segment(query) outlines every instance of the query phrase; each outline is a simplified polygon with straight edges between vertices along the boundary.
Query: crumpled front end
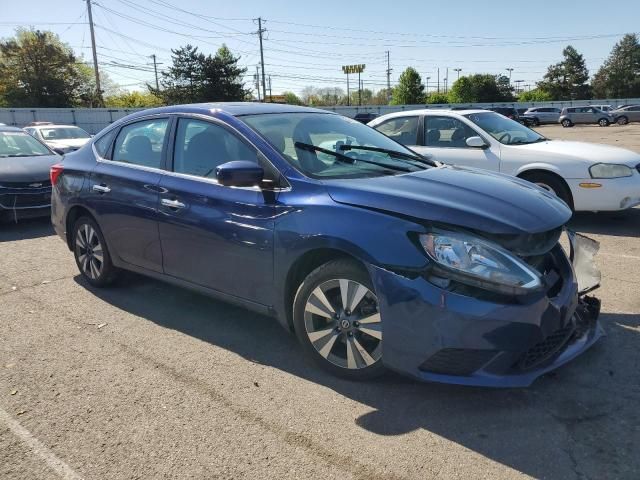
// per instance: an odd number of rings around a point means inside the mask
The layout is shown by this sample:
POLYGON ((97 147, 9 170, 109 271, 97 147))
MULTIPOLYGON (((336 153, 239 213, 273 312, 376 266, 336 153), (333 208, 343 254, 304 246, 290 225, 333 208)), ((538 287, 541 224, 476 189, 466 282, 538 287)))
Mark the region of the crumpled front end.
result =
MULTIPOLYGON (((474 289, 453 289, 435 285, 426 275, 408 276, 378 267, 369 268, 377 292, 384 326, 383 361, 389 368, 422 380, 468 385, 499 387, 521 387, 530 385, 537 377, 566 363, 586 350, 605 333, 597 321, 601 304, 597 299, 579 294, 578 280, 571 263, 559 243, 549 251, 530 260, 545 277, 545 290, 532 296, 508 298, 474 289)), ((584 265, 593 264, 594 242, 581 236, 572 234, 572 258, 581 262, 580 271, 587 271, 592 277, 585 282, 593 290, 594 270, 584 265)))

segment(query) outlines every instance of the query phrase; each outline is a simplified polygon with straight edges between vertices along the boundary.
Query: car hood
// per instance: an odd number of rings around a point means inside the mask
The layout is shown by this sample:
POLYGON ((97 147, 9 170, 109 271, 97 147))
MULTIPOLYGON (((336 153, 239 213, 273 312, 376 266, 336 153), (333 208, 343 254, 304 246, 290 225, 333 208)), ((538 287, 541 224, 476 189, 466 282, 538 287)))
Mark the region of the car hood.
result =
POLYGON ((544 232, 561 226, 571 218, 571 211, 564 203, 548 192, 532 184, 510 176, 474 169, 443 166, 409 174, 373 178, 324 181, 332 200, 338 202, 413 217, 424 221, 439 222, 482 231, 493 234, 528 234, 544 232))
POLYGON ((90 140, 90 139, 71 139, 49 140, 46 141, 47 145, 53 148, 65 148, 67 147, 80 148, 90 140))
POLYGON ((527 152, 534 159, 536 154, 541 154, 547 156, 551 155, 558 159, 565 157, 582 160, 590 164, 597 163, 607 163, 624 164, 633 167, 640 163, 640 154, 622 148, 599 144, 572 141, 551 140, 547 141, 524 145, 509 146, 509 148, 522 152, 527 152))
POLYGON ((48 180, 50 167, 60 161, 61 157, 56 155, 46 155, 42 156, 20 157, 10 157, 0 158, 0 184, 4 182, 16 183, 29 182, 39 182, 48 180))

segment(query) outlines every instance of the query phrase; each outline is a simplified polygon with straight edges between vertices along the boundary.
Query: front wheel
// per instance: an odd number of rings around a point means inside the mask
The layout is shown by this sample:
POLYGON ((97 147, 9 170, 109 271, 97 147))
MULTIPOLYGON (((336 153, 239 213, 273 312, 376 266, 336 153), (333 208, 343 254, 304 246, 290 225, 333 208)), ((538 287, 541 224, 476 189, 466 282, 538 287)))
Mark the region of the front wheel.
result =
POLYGON ((598 123, 600 127, 608 127, 610 124, 609 120, 604 118, 603 118, 599 120, 598 123))
POLYGON ((561 178, 552 173, 538 172, 534 172, 528 175, 523 175, 522 178, 554 194, 568 205, 572 210, 574 209, 572 196, 570 191, 561 178))
POLYGON ((339 259, 325 264, 310 273, 298 290, 294 302, 294 325, 296 334, 306 353, 324 369, 336 375, 355 380, 362 380, 376 377, 382 374, 385 370, 382 364, 382 319, 380 315, 378 300, 366 269, 353 260, 339 259))
POLYGON ((569 119, 565 119, 563 120, 562 120, 561 124, 564 128, 568 128, 572 126, 573 125, 571 121, 569 119))
POLYGON ((96 222, 91 217, 81 217, 74 223, 72 242, 75 259, 80 272, 87 281, 92 285, 96 287, 103 287, 108 285, 114 281, 117 275, 118 271, 113 265, 104 238, 100 229, 96 222))
POLYGON ((622 116, 617 119, 618 126, 619 125, 625 125, 629 123, 629 121, 627 117, 626 116, 622 116))

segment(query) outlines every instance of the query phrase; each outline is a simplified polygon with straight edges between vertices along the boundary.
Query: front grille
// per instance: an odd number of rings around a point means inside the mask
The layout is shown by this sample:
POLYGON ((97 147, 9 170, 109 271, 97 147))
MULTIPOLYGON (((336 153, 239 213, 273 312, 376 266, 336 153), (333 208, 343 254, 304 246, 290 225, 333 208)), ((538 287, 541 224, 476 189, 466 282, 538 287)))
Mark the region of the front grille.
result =
POLYGON ((552 333, 543 340, 532 347, 522 355, 515 365, 518 370, 527 370, 535 367, 545 362, 565 348, 575 332, 575 326, 571 323, 552 333))
POLYGON ((5 209, 39 207, 49 205, 51 201, 51 195, 49 191, 45 193, 38 193, 10 194, 0 195, 0 207, 5 209))
POLYGON ((492 350, 462 349, 447 348, 438 351, 423 363, 419 368, 420 370, 434 373, 461 376, 466 376, 471 374, 485 365, 496 355, 496 351, 492 350))

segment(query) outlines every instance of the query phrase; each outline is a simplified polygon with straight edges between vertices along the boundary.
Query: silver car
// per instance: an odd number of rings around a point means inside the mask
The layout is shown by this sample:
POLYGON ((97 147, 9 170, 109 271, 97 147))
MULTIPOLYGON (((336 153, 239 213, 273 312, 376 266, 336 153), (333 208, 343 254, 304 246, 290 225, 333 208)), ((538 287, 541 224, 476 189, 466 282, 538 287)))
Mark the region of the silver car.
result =
POLYGON ((620 125, 625 125, 630 122, 636 122, 640 121, 640 105, 633 105, 631 106, 627 106, 623 108, 618 109, 611 112, 616 118, 616 122, 620 125))
POLYGON ((531 119, 534 126, 551 123, 558 123, 561 112, 560 108, 544 107, 533 107, 526 110, 522 116, 531 119))
POLYGON ((592 106, 585 106, 581 107, 567 107, 563 109, 559 118, 559 121, 564 128, 571 127, 577 124, 597 124, 603 127, 608 126, 615 121, 615 117, 611 114, 598 109, 592 106))
POLYGON ((614 108, 612 105, 607 105, 601 104, 603 105, 589 105, 605 112, 610 112, 615 109, 614 108))

